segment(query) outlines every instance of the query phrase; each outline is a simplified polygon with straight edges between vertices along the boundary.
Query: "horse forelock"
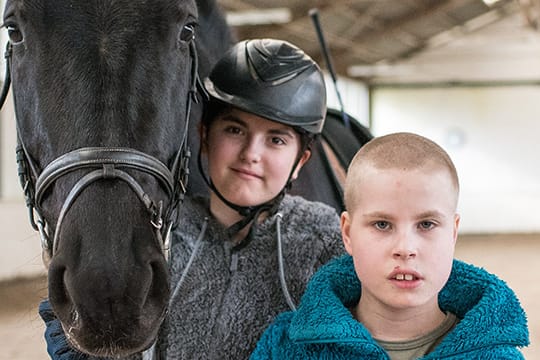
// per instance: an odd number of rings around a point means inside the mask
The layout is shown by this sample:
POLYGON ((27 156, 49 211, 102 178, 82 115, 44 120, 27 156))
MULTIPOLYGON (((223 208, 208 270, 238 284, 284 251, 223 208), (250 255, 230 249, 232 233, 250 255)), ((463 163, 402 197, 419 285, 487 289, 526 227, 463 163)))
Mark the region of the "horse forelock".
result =
MULTIPOLYGON (((29 98, 37 99, 38 112, 45 118, 42 125, 48 128, 41 134, 52 133, 52 157, 80 146, 127 146, 150 152, 166 161, 175 147, 166 148, 173 133, 180 139, 183 125, 187 88, 190 78, 190 63, 188 55, 188 46, 179 42, 179 33, 183 25, 197 17, 195 3, 170 1, 134 1, 130 0, 76 2, 68 1, 45 2, 37 0, 32 6, 21 6, 22 17, 30 19, 25 25, 26 54, 33 57, 35 69, 28 70, 40 74, 40 79, 29 98)), ((34 131, 35 122, 25 121, 31 125, 34 131)))

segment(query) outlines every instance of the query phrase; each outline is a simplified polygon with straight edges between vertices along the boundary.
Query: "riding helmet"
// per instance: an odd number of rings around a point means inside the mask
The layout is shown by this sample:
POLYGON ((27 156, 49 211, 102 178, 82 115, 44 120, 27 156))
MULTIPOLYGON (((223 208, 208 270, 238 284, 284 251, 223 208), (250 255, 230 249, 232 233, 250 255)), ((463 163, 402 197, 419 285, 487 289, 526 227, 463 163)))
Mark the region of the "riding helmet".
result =
POLYGON ((281 123, 301 129, 311 134, 319 134, 322 130, 326 113, 326 91, 322 73, 318 65, 306 54, 296 46, 286 41, 271 39, 258 39, 242 41, 233 46, 214 67, 209 77, 205 79, 205 87, 213 98, 236 107, 244 111, 281 123))

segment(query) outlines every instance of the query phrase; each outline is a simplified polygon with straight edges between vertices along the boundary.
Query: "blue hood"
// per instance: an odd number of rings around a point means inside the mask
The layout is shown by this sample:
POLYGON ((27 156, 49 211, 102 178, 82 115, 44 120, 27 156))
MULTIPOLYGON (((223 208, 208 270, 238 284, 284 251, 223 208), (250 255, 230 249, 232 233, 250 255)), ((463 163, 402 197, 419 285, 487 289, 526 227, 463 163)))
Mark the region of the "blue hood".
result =
MULTIPOLYGON (((452 271, 448 282, 439 295, 439 304, 442 310, 456 314, 461 320, 456 326, 427 358, 440 358, 472 351, 503 346, 520 347, 528 345, 529 341, 526 316, 514 292, 500 279, 484 270, 454 259, 452 271)), ((348 343, 362 346, 364 352, 385 354, 363 325, 354 319, 348 309, 357 303, 361 293, 361 285, 356 276, 352 258, 347 255, 332 261, 319 270, 310 282, 297 311, 291 315, 291 321, 288 331, 288 336, 293 343, 314 344, 348 343)))

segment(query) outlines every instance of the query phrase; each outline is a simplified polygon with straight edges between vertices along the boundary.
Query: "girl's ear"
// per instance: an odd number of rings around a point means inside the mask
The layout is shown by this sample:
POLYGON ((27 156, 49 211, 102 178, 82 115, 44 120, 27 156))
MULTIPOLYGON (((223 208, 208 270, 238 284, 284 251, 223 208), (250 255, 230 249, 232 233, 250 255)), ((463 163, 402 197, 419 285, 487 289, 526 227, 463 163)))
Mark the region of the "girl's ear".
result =
POLYGON ((309 150, 305 150, 296 167, 292 175, 291 180, 295 180, 297 178, 300 171, 304 164, 308 161, 311 156, 311 151, 309 150))

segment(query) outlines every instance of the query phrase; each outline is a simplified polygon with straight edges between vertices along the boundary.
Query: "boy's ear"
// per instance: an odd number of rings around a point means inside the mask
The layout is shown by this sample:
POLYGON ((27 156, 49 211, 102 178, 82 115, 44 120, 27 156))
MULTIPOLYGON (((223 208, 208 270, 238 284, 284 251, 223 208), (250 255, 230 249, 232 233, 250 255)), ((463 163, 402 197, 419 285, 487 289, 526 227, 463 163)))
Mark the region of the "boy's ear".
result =
POLYGON ((352 255, 352 247, 350 234, 351 222, 350 214, 346 211, 344 211, 341 215, 340 220, 340 224, 342 236, 342 238, 344 245, 345 249, 349 255, 352 255))
POLYGON ((453 236, 454 244, 456 244, 458 236, 458 233, 460 221, 460 216, 459 214, 455 214, 454 219, 454 229, 453 236))

